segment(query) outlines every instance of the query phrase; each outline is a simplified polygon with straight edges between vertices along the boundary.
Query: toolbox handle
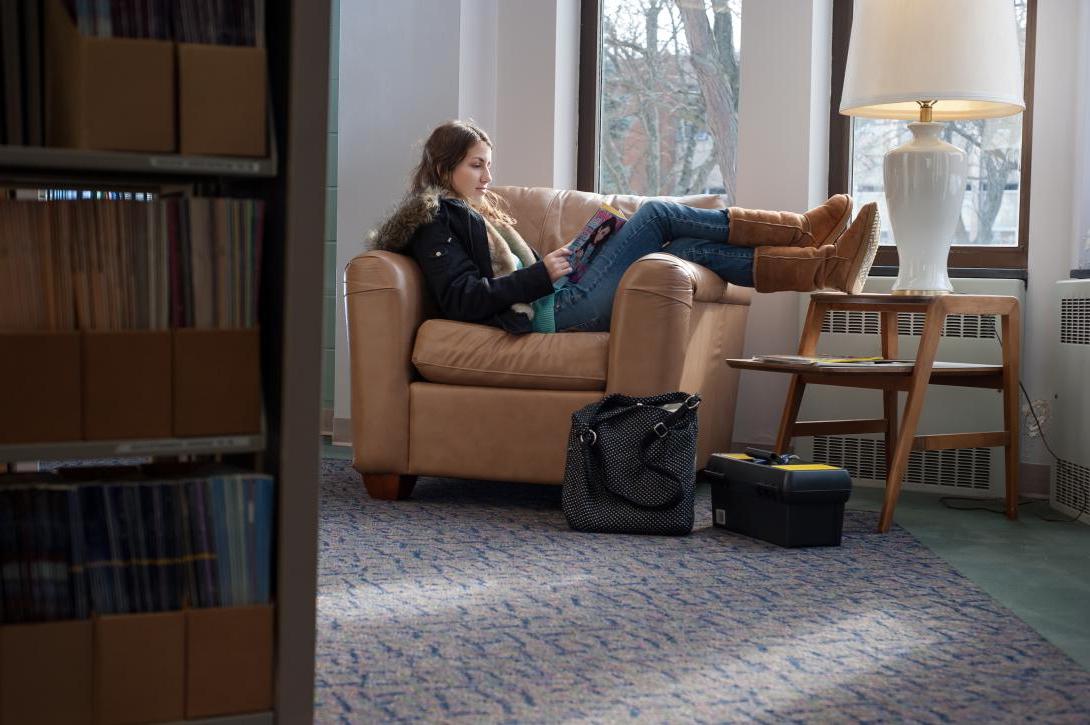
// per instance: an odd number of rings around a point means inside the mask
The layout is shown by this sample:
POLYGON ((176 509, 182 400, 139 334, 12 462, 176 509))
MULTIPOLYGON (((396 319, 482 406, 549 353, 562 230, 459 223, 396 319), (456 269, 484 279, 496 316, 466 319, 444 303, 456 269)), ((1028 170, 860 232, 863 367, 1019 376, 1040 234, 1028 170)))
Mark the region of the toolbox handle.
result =
POLYGON ((771 465, 786 465, 792 460, 797 460, 798 456, 786 453, 781 454, 763 449, 752 447, 746 447, 745 453, 754 458, 771 465))

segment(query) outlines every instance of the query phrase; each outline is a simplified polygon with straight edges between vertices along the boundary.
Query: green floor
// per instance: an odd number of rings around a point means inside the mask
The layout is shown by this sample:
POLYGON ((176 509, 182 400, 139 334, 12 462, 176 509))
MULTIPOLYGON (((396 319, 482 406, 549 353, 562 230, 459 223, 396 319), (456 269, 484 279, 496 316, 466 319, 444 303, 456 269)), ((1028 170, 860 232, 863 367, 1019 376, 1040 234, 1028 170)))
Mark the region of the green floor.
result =
MULTIPOLYGON (((896 510, 895 520, 960 572, 998 600, 1084 667, 1090 670, 1090 526, 1082 523, 1049 523, 1038 516, 1063 517, 1042 501, 1021 506, 1019 521, 1012 521, 993 511, 960 511, 946 508, 935 495, 903 491, 896 510)), ((876 488, 857 487, 847 507, 855 510, 878 511, 881 507, 882 491, 876 488)))
MULTIPOLYGON (((1090 670, 1090 526, 1079 523, 1050 523, 1042 520, 1036 515, 1055 516, 1044 501, 1022 506, 1019 521, 1012 522, 992 511, 962 511, 946 508, 935 495, 904 491, 897 506, 895 520, 960 572, 994 597, 1085 668, 1090 670)), ((875 488, 857 487, 847 506, 850 510, 877 511, 881 508, 882 490, 875 488)), ((323 439, 323 457, 351 459, 351 449, 332 445, 323 439)))

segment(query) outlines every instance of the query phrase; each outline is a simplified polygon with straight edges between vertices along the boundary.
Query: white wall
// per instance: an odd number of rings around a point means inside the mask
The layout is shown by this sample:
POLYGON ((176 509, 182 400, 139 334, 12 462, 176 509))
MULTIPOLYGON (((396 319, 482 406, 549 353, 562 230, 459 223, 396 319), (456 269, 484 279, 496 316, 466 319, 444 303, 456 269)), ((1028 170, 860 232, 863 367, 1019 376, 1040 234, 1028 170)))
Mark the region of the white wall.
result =
MULTIPOLYGON (((451 118, 472 118, 491 135, 496 146, 494 164, 497 184, 574 187, 576 182, 579 0, 400 0, 393 2, 351 0, 341 3, 339 60, 337 268, 342 269, 361 249, 367 231, 375 227, 403 194, 425 137, 438 123, 451 118)), ((343 302, 343 280, 338 280, 335 365, 334 440, 345 443, 349 437, 350 382, 343 302)))
POLYGON ((1072 246, 1072 268, 1090 269, 1090 2, 1079 2, 1076 38, 1082 38, 1083 42, 1077 44, 1077 69, 1075 73, 1076 142, 1073 155, 1075 162, 1073 191, 1074 219, 1072 246))
MULTIPOLYGON (((737 205, 745 207, 802 211, 827 199, 828 126, 831 53, 831 1, 823 0, 803 4, 793 0, 752 0, 743 3, 741 38, 741 85, 738 152, 737 205)), ((734 431, 735 441, 768 444, 774 442, 787 386, 787 375, 745 371, 741 377, 734 431)), ((798 339, 798 293, 755 294, 749 316, 745 354, 795 351, 798 339)))
MULTIPOLYGON (((1079 56, 1079 7, 1086 0, 1050 0, 1037 3, 1037 34, 1035 67, 1029 235, 1028 278, 1022 352, 1022 378, 1032 400, 1051 401, 1054 396, 1054 373, 1058 336, 1054 282, 1067 278, 1073 265, 1072 252, 1074 240, 1073 221, 1075 214, 1073 184, 1075 172, 1076 116, 1079 72, 1072 72, 1079 56)), ((1024 438, 1023 461, 1050 464, 1052 460, 1038 438, 1024 438)))
POLYGON ((490 133, 496 126, 497 76, 497 49, 498 7, 497 0, 461 0, 460 43, 460 61, 458 77, 459 99, 458 117, 472 120, 480 127, 490 133))
POLYGON ((496 184, 574 188, 576 181, 579 24, 579 0, 503 0, 499 5, 497 53, 497 113, 493 136, 495 144, 494 160, 496 184))
MULTIPOLYGON (((579 0, 419 0, 394 3, 342 3, 340 59, 338 269, 360 251, 360 241, 402 193, 408 171, 417 158, 420 142, 437 121, 457 116, 472 117, 492 134, 496 147, 494 164, 497 183, 575 188, 577 155, 579 0)), ((831 0, 802 4, 794 0, 752 0, 744 4, 742 26, 742 86, 738 172, 739 205, 804 210, 826 197, 831 0)), ((744 373, 735 438, 750 442, 769 442, 774 436, 785 384, 780 375, 744 373)), ((792 350, 797 342, 797 304, 794 292, 756 297, 747 334, 747 350, 792 350)), ((343 308, 338 309, 335 402, 337 440, 347 437, 350 397, 343 308)))
MULTIPOLYGON (((341 2, 338 127, 339 131, 337 241, 337 268, 342 271, 349 260, 360 252, 366 234, 406 189, 409 170, 419 158, 422 140, 439 121, 457 116, 460 111, 458 76, 460 64, 460 4, 435 0, 400 0, 396 2, 359 2, 354 0, 341 2)), ((336 421, 350 418, 350 394, 343 298, 343 279, 338 271, 337 350, 335 365, 335 433, 343 433, 336 421)))
MULTIPOLYGON (((496 142, 496 183, 575 187, 578 0, 402 0, 396 3, 342 2, 339 123, 340 129, 338 267, 358 253, 363 235, 399 197, 424 135, 441 119, 470 115, 491 131, 496 142)), ((750 0, 743 5, 740 132, 738 166, 738 205, 803 210, 826 198, 831 0, 750 0)), ((1086 46, 1079 46, 1080 28, 1090 25, 1090 12, 1080 0, 1051 0, 1038 4, 1037 47, 1030 222, 1030 274, 1025 321, 1023 378, 1034 399, 1050 399, 1055 338, 1053 284, 1075 263, 1077 214, 1086 215, 1090 180, 1079 186, 1075 177, 1087 178, 1090 168, 1073 150, 1090 148, 1090 120, 1072 110, 1088 105, 1086 46), (1083 72, 1072 73, 1082 59, 1083 72)), ((745 442, 772 443, 787 383, 782 375, 743 373, 734 437, 745 442)), ((747 336, 746 352, 793 349, 797 343, 798 315, 795 293, 755 296, 747 336)), ((349 414, 349 389, 343 311, 338 311, 335 416, 345 422, 349 414)), ((1032 441, 1026 447, 1026 460, 1048 460, 1032 441)))

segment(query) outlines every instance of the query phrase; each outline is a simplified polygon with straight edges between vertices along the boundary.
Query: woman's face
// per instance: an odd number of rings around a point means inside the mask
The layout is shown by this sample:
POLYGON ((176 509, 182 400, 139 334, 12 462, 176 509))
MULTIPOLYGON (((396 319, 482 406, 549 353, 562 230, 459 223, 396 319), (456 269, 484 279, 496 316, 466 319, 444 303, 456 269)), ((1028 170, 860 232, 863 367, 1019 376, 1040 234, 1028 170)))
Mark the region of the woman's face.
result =
POLYGON ((477 142, 467 153, 451 174, 451 184, 454 192, 471 203, 480 202, 492 179, 490 171, 491 163, 491 148, 483 142, 477 142))
POLYGON ((593 241, 595 243, 601 242, 605 237, 609 236, 612 230, 610 226, 603 224, 596 229, 593 241))

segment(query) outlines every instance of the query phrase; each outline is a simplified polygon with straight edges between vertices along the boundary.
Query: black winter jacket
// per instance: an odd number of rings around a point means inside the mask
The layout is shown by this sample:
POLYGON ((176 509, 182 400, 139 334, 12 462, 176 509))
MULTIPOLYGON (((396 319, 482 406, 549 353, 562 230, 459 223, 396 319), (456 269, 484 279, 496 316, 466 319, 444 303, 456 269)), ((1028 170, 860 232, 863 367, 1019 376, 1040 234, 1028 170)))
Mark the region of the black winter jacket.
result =
POLYGON ((463 201, 440 196, 437 191, 430 189, 405 201, 371 236, 374 247, 412 255, 421 267, 428 286, 443 316, 448 319, 492 325, 513 333, 531 332, 532 324, 529 317, 511 309, 511 304, 531 302, 554 292, 546 267, 535 251, 535 264, 500 277, 493 277, 486 227, 482 218, 463 201))

